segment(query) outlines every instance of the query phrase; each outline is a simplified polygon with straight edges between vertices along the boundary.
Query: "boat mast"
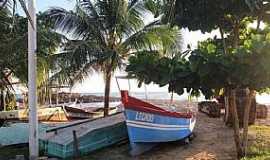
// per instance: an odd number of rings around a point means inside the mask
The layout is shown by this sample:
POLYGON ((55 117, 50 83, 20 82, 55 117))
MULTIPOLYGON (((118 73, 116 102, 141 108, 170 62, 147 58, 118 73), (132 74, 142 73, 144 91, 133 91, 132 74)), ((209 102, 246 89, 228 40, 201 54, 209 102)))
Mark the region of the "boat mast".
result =
POLYGON ((30 16, 31 20, 28 20, 28 85, 29 109, 29 156, 30 160, 37 160, 38 158, 39 151, 38 140, 38 126, 37 107, 37 102, 36 81, 36 73, 37 75, 36 66, 37 57, 36 54, 37 46, 36 15, 36 1, 34 0, 28 0, 28 12, 30 16))
POLYGON ((148 93, 146 84, 144 82, 145 95, 145 99, 148 100, 148 93))

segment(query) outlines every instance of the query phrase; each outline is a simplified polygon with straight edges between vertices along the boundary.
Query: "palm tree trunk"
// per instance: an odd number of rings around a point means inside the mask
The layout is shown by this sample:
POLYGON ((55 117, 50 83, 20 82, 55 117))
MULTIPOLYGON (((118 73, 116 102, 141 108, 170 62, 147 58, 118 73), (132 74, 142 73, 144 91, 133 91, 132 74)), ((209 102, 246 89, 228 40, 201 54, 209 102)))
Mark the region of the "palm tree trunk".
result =
POLYGON ((112 70, 111 66, 109 66, 106 71, 105 76, 105 89, 104 104, 104 116, 108 116, 109 114, 109 106, 110 96, 110 92, 111 78, 112 70))

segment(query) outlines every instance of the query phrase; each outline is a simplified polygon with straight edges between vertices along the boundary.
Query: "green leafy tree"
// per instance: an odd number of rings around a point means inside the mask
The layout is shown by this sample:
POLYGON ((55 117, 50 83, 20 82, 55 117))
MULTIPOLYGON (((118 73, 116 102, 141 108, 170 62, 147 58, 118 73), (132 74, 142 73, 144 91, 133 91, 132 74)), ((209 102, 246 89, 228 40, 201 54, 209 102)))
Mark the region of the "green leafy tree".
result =
MULTIPOLYGON (((270 69, 268 63, 270 60, 270 38, 269 27, 259 33, 254 32, 249 34, 238 48, 233 50, 231 54, 223 54, 223 49, 218 49, 220 44, 216 41, 211 39, 200 43, 198 49, 192 50, 187 60, 183 58, 177 60, 166 57, 161 57, 157 55, 146 55, 144 54, 130 57, 129 62, 130 62, 126 69, 130 76, 136 77, 141 82, 150 83, 152 82, 161 86, 169 85, 169 91, 173 90, 179 95, 183 94, 184 89, 194 94, 201 93, 207 98, 210 98, 225 88, 229 88, 231 91, 229 96, 233 99, 232 103, 236 103, 235 94, 236 94, 236 90, 243 89, 248 92, 245 109, 243 128, 243 132, 240 132, 240 128, 238 120, 234 119, 235 139, 237 147, 237 151, 240 158, 246 154, 249 113, 251 101, 254 91, 260 92, 270 87, 270 69)), ((236 104, 231 104, 234 105, 232 112, 237 115, 236 104)))
POLYGON ((55 28, 63 33, 69 34, 72 38, 65 45, 63 53, 58 56, 69 57, 70 61, 63 61, 58 64, 62 64, 63 69, 58 72, 65 72, 68 78, 66 81, 64 76, 61 82, 69 81, 80 80, 94 69, 103 73, 105 82, 105 94, 104 99, 105 115, 108 115, 110 87, 111 79, 114 72, 117 68, 122 68, 130 55, 135 55, 141 52, 149 53, 158 52, 162 52, 175 41, 178 35, 178 30, 175 28, 171 28, 167 25, 162 25, 159 20, 156 20, 146 23, 146 16, 151 16, 151 12, 146 8, 144 4, 140 1, 113 0, 109 1, 100 0, 96 1, 84 0, 78 0, 74 11, 67 11, 61 8, 53 8, 47 11, 47 15, 52 19, 55 20, 55 28), (71 66, 66 69, 64 66, 71 66))

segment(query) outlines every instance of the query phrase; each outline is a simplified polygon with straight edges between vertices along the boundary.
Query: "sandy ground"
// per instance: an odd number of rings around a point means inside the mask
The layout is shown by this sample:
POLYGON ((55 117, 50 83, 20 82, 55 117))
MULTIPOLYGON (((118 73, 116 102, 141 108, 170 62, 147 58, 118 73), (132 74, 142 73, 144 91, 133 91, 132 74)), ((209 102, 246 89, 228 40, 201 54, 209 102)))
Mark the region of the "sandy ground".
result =
MULTIPOLYGON (((197 113, 197 121, 194 132, 196 136, 190 144, 186 145, 182 142, 164 143, 157 146, 150 151, 140 156, 134 157, 129 156, 129 145, 127 141, 110 147, 93 152, 76 160, 236 160, 236 154, 233 137, 233 130, 225 126, 223 122, 222 118, 211 118, 206 115, 202 113, 197 113)), ((177 104, 177 110, 181 110, 186 107, 190 107, 196 111, 197 103, 179 102, 177 104)), ((268 116, 268 119, 264 120, 257 120, 257 124, 262 125, 270 125, 270 116, 268 116)), ((169 102, 158 101, 154 103, 162 104, 166 104, 169 102)), ((14 155, 20 152, 13 149, 14 155)), ((2 160, 1 155, 1 149, 0 152, 0 160, 2 160)), ((270 107, 268 107, 269 111, 269 115, 270 115, 270 107)), ((28 153, 27 150, 22 152, 28 153)))
MULTIPOLYGON (((236 155, 235 150, 233 138, 233 130, 225 126, 222 119, 214 118, 210 118, 206 115, 202 113, 198 113, 196 126, 194 132, 196 136, 194 140, 190 144, 186 145, 182 142, 164 143, 157 146, 150 151, 140 156, 136 157, 131 157, 128 153, 129 149, 129 145, 127 143, 121 144, 116 145, 112 147, 100 150, 96 152, 81 158, 83 160, 93 159, 100 160, 164 160, 235 160, 236 155)), ((191 104, 181 102, 180 107, 187 106, 196 108, 196 103, 191 104)))

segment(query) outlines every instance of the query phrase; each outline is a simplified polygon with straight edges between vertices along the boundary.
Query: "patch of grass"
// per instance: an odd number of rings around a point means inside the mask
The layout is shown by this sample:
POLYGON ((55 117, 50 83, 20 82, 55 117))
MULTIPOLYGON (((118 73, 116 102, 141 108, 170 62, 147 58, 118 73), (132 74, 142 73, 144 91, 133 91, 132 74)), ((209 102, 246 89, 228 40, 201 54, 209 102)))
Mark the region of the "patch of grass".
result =
POLYGON ((250 133, 249 131, 251 137, 254 137, 251 141, 248 151, 248 156, 242 159, 245 160, 270 160, 270 127, 266 126, 260 126, 254 125, 249 128, 250 133))
POLYGON ((244 160, 270 160, 270 156, 266 155, 260 155, 258 156, 248 157, 241 159, 244 160))

